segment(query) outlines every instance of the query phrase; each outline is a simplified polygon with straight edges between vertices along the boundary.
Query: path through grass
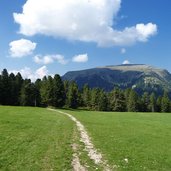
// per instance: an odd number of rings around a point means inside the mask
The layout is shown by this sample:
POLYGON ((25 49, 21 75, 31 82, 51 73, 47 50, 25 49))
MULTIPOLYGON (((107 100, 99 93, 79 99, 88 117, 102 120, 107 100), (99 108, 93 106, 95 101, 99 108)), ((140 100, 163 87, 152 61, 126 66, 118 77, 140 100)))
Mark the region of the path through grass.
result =
MULTIPOLYGON (((97 112, 92 112, 80 110, 61 110, 73 115, 75 117, 85 126, 92 141, 95 146, 103 155, 104 159, 106 159, 111 166, 117 165, 117 170, 136 171, 167 171, 171 170, 171 114, 145 113, 119 113, 97 112)), ((47 109, 23 107, 4 107, 0 106, 0 170, 19 171, 35 171, 44 170, 67 171, 72 170, 73 148, 72 150, 73 140, 73 134, 76 127, 73 121, 72 121, 66 116, 54 111, 48 111, 47 109)), ((88 170, 94 170, 96 167, 89 159, 84 151, 84 146, 79 141, 78 132, 74 141, 79 145, 78 149, 80 150, 78 153, 82 164, 87 166, 88 170)))
POLYGON ((87 128, 89 134, 92 138, 94 144, 96 148, 100 149, 111 165, 117 165, 118 169, 116 170, 137 171, 145 170, 148 171, 167 171, 171 170, 171 114, 147 113, 112 113, 102 112, 76 111, 68 111, 67 112, 71 114, 81 121, 83 125, 87 128))

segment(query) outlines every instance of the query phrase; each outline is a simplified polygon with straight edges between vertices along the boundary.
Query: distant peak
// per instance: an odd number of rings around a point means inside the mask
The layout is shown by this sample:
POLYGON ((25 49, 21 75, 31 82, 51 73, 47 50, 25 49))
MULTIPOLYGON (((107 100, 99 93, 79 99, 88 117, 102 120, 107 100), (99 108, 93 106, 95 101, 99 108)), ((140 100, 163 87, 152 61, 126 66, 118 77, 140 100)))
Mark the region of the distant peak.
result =
POLYGON ((130 71, 142 71, 140 72, 149 71, 153 71, 151 70, 156 71, 162 71, 162 69, 155 67, 154 67, 150 65, 144 64, 123 64, 119 65, 110 65, 102 67, 98 67, 98 68, 102 68, 114 70, 130 71))
POLYGON ((150 65, 142 64, 121 64, 119 65, 112 65, 117 67, 118 66, 148 66, 150 65))
POLYGON ((99 67, 96 68, 112 68, 125 67, 152 67, 152 66, 145 64, 122 64, 118 65, 110 65, 99 67))

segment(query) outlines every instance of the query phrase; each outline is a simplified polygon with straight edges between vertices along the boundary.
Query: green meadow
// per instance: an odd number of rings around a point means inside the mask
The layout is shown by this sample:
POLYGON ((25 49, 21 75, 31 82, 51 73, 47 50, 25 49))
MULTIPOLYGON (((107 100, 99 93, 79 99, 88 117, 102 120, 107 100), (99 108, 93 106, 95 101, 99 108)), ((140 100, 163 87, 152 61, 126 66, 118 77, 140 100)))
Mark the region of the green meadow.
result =
POLYGON ((71 146, 71 141, 73 134, 73 130, 74 126, 72 122, 67 117, 60 114, 49 111, 46 109, 37 108, 21 107, 0 107, 0 170, 5 171, 35 171, 44 170, 48 171, 53 170, 71 170, 72 151, 71 146))
MULTIPOLYGON (((74 116, 85 126, 94 145, 102 153, 104 158, 108 161, 109 165, 117 167, 117 170, 139 171, 143 170, 150 171, 167 171, 171 170, 171 114, 147 113, 125 113, 103 112, 93 112, 81 110, 62 110, 74 116)), ((42 108, 20 107, 4 107, 0 106, 0 170, 5 171, 23 171, 56 170, 54 171, 73 170, 71 165, 73 152, 71 146, 73 142, 73 135, 76 128, 75 124, 68 117, 57 112, 50 111, 42 108)), ((93 170, 90 166, 89 170, 93 170)))
POLYGON ((138 171, 144 170, 149 171, 171 171, 171 114, 149 113, 121 113, 103 112, 99 112, 81 111, 75 110, 77 111, 66 111, 74 116, 81 121, 88 131, 90 136, 96 148, 100 150, 108 161, 111 166, 116 165, 117 169, 115 170, 138 171))

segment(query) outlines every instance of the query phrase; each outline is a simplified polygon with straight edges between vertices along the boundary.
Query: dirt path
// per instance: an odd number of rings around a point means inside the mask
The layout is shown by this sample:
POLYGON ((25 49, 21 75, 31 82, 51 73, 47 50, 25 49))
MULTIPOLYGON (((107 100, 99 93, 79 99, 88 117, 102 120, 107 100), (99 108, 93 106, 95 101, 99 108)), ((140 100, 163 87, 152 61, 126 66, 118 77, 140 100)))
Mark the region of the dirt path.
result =
MULTIPOLYGON (((94 163, 98 165, 103 168, 104 171, 109 171, 111 170, 106 161, 104 159, 103 161, 102 154, 98 151, 96 150, 83 124, 79 121, 73 116, 65 112, 59 111, 60 110, 49 109, 49 110, 55 111, 59 113, 63 114, 67 116, 73 121, 76 123, 77 128, 80 133, 80 141, 84 143, 85 147, 85 149, 88 153, 89 158, 94 161, 94 163)), ((79 158, 76 154, 73 155, 75 155, 72 163, 74 170, 75 171, 84 171, 84 169, 87 170, 82 166, 81 166, 79 158)))
POLYGON ((85 168, 82 164, 81 166, 80 160, 78 154, 77 150, 78 151, 77 147, 78 149, 77 144, 73 144, 72 147, 74 152, 73 156, 72 165, 74 171, 87 171, 86 166, 85 168))

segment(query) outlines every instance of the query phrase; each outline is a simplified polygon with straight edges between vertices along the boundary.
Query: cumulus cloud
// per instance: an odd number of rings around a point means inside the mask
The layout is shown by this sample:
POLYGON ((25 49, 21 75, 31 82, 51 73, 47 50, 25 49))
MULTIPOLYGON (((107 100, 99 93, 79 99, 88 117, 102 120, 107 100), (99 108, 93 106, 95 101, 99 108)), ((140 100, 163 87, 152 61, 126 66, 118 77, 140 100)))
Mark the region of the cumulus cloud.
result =
POLYGON ((10 52, 11 57, 18 58, 19 58, 30 55, 35 49, 37 44, 29 40, 23 39, 19 39, 21 40, 16 40, 9 43, 10 49, 9 54, 10 52))
POLYGON ((80 63, 84 63, 88 61, 88 55, 86 54, 79 54, 81 55, 77 55, 72 58, 72 61, 75 62, 80 63))
POLYGON ((64 65, 68 63, 67 62, 69 61, 65 60, 64 56, 57 54, 55 55, 46 55, 44 56, 40 55, 36 55, 34 58, 34 62, 38 64, 46 64, 44 65, 48 64, 53 63, 56 61, 59 63, 64 65))
POLYGON ((126 60, 125 61, 124 60, 122 64, 124 65, 129 64, 131 64, 130 61, 126 60))
POLYGON ((16 73, 20 72, 23 78, 32 79, 30 80, 34 81, 38 78, 42 79, 43 77, 48 75, 49 72, 46 66, 41 66, 43 67, 39 68, 35 71, 34 72, 31 68, 27 67, 24 68, 20 70, 12 70, 8 72, 11 73, 18 74, 16 73))
POLYGON ((121 6, 121 0, 63 0, 43 0, 39 1, 31 0, 27 0, 23 7, 23 11, 20 13, 15 13, 13 14, 15 22, 20 25, 20 33, 28 36, 32 36, 37 34, 41 34, 55 37, 59 37, 64 38, 68 40, 74 40, 88 42, 94 42, 98 44, 98 46, 103 46, 128 45, 133 44, 137 42, 146 42, 149 38, 157 33, 157 25, 152 23, 143 24, 143 23, 130 27, 120 30, 115 29, 116 22, 116 18, 121 6))
POLYGON ((35 74, 36 78, 42 78, 47 75, 48 75, 48 72, 50 71, 48 71, 46 66, 44 66, 36 70, 35 74))

